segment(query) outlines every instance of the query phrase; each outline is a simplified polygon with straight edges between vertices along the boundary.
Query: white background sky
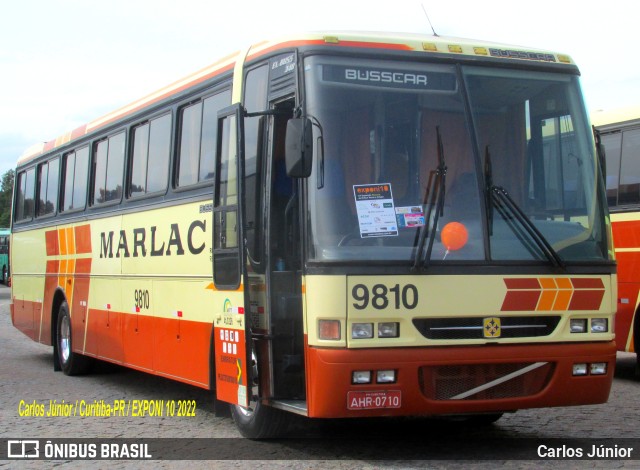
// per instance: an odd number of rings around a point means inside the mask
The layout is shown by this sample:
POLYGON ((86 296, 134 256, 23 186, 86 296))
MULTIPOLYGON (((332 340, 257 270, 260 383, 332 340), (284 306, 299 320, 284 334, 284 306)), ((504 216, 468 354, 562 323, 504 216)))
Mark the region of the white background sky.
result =
POLYGON ((24 150, 32 144, 49 140, 150 93, 250 44, 286 33, 311 30, 340 30, 393 31, 427 33, 431 31, 422 9, 424 5, 438 34, 478 39, 559 51, 570 54, 581 69, 583 89, 589 111, 640 105, 640 2, 636 0, 610 0, 606 2, 586 2, 582 0, 438 0, 320 0, 81 0, 3 0, 0 24, 0 174, 13 167, 24 150))

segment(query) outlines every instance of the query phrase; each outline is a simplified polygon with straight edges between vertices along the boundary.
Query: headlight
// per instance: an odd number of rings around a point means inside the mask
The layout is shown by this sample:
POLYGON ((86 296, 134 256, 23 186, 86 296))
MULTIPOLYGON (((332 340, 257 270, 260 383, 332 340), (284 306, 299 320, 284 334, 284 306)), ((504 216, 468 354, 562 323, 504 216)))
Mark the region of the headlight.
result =
POLYGON ((587 364, 585 363, 578 363, 573 365, 573 375, 576 376, 582 376, 587 375, 588 369, 587 364))
POLYGON ((593 318, 595 319, 591 319, 591 332, 594 333, 604 333, 608 331, 608 320, 605 318, 593 318))
POLYGON ((354 323, 352 326, 352 339, 368 339, 373 337, 373 323, 354 323))
POLYGON ((590 364, 590 373, 593 375, 605 375, 607 372, 607 364, 606 362, 604 363, 594 363, 590 364))
POLYGON ((379 383, 395 383, 396 381, 396 371, 394 370, 380 370, 376 372, 376 382, 379 383))
POLYGON ((352 374, 352 383, 355 384, 367 384, 371 383, 371 371, 354 371, 352 374))
POLYGON ((571 319, 570 322, 570 332, 573 333, 586 333, 587 331, 587 320, 585 319, 571 319))
POLYGON ((387 323, 378 323, 378 338, 395 338, 399 337, 399 322, 389 322, 387 323))

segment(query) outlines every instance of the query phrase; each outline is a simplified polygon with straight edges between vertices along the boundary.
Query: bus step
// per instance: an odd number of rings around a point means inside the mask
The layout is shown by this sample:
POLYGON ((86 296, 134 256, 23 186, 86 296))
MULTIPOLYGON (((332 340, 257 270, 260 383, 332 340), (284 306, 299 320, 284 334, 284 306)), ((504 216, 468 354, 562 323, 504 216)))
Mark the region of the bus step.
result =
POLYGON ((288 400, 275 400, 271 401, 271 405, 276 408, 295 413, 304 416, 308 416, 307 402, 304 400, 288 400))

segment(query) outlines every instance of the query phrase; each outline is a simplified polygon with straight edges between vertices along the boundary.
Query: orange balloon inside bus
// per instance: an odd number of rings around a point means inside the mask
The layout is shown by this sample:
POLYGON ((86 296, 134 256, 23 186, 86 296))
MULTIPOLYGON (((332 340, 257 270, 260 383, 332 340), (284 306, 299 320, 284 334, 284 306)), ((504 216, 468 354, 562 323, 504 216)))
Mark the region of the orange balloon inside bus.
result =
POLYGON ((466 228, 462 223, 456 222, 448 222, 443 228, 441 232, 441 240, 448 251, 455 251, 460 249, 465 246, 468 240, 468 232, 466 228))

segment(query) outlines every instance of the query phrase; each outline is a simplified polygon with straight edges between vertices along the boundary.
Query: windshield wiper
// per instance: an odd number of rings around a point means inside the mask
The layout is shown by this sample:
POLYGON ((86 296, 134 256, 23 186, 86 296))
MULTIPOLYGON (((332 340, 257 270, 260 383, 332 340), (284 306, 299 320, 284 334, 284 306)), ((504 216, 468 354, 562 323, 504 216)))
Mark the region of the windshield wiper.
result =
POLYGON ((493 214, 492 191, 493 186, 492 173, 492 166, 490 154, 489 149, 489 145, 486 145, 485 150, 484 172, 485 186, 485 204, 487 213, 488 231, 490 237, 493 233, 493 214))
POLYGON ((512 230, 532 254, 536 250, 530 244, 526 242, 527 238, 532 241, 554 266, 565 268, 565 263, 551 245, 534 224, 503 187, 493 185, 491 157, 488 144, 485 148, 484 174, 485 182, 485 191, 487 218, 487 223, 489 236, 493 235, 493 209, 495 207, 512 230), (511 222, 515 219, 519 224, 519 228, 511 222))
POLYGON ((505 189, 502 187, 492 185, 490 189, 493 204, 492 204, 519 237, 524 244, 524 239, 520 230, 515 226, 510 223, 513 220, 517 221, 521 227, 540 250, 555 267, 565 268, 565 263, 547 240, 535 225, 522 210, 505 189), (510 218, 509 214, 514 216, 510 218))
POLYGON ((439 218, 443 215, 445 194, 445 187, 447 168, 445 161, 441 134, 438 126, 436 126, 437 143, 438 165, 435 172, 435 179, 434 184, 428 184, 423 201, 423 206, 428 206, 428 210, 425 216, 425 223, 421 228, 417 235, 415 245, 416 249, 416 253, 412 269, 415 270, 422 263, 423 267, 427 267, 430 260, 432 250, 439 218), (423 263, 422 261, 427 233, 429 236, 426 255, 423 263), (435 207, 436 212, 434 216, 433 227, 429 231, 432 211, 435 207))

